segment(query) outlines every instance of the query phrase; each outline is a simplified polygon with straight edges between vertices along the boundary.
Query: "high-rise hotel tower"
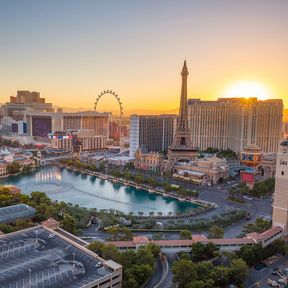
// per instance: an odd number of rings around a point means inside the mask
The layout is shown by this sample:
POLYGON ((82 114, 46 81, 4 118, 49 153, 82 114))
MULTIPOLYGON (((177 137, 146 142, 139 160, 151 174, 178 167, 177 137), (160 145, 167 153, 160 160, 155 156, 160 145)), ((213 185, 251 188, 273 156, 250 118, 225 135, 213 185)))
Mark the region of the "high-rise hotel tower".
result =
POLYGON ((210 147, 221 149, 226 149, 230 148, 236 152, 240 152, 245 147, 251 144, 255 144, 261 148, 263 152, 278 152, 281 136, 283 109, 283 101, 278 99, 271 99, 263 101, 252 98, 220 98, 215 101, 202 101, 199 99, 188 99, 188 117, 190 130, 194 145, 204 150, 210 147))
POLYGON ((276 174, 275 177, 275 188, 272 219, 273 221, 273 226, 279 226, 283 228, 284 234, 288 234, 288 140, 284 140, 286 141, 281 142, 280 149, 280 153, 277 154, 276 174))

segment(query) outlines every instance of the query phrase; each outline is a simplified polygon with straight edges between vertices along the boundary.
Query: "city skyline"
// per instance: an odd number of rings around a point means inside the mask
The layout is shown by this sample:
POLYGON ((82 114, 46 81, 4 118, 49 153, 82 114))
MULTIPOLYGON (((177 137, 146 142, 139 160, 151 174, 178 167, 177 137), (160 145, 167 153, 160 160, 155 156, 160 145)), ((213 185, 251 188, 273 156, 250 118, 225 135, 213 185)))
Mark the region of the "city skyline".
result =
MULTIPOLYGON (((188 98, 200 98, 204 100, 214 100, 222 96, 229 87, 235 83, 246 81, 256 83, 270 91, 269 98, 280 98, 284 100, 284 106, 288 106, 286 71, 288 38, 285 32, 288 22, 284 15, 288 5, 287 1, 278 1, 276 5, 269 1, 252 1, 245 3, 226 1, 182 1, 175 3, 171 1, 144 2, 124 1, 120 4, 115 1, 103 2, 86 1, 85 4, 75 1, 63 2, 50 1, 47 5, 33 0, 0 3, 0 28, 1 40, 0 55, 2 66, 0 77, 3 81, 0 91, 0 102, 5 103, 18 90, 28 90, 39 91, 48 101, 56 105, 75 108, 80 107, 92 109, 97 96, 102 90, 110 89, 117 92, 124 104, 124 112, 134 109, 162 111, 172 111, 178 107, 180 70, 185 57, 191 74, 188 83, 188 98)), ((115 102, 107 97, 99 108, 105 109, 116 106, 115 102)))

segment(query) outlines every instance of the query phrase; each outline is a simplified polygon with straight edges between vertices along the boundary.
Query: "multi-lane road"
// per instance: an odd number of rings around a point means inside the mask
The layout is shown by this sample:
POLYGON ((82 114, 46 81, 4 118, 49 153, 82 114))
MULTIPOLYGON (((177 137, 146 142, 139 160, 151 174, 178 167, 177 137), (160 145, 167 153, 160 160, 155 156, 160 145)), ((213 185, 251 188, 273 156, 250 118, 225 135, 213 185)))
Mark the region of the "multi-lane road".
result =
POLYGON ((158 260, 155 268, 154 273, 148 281, 143 287, 144 288, 169 288, 178 287, 173 282, 172 266, 175 261, 179 260, 178 255, 175 253, 164 253, 158 260))

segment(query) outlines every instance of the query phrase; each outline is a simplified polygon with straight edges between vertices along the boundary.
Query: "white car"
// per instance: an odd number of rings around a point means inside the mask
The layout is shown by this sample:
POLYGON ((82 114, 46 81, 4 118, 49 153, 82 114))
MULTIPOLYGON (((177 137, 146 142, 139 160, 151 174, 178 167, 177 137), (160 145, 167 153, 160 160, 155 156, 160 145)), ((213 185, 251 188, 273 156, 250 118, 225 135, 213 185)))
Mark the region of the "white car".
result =
POLYGON ((98 264, 97 262, 96 266, 95 264, 96 268, 100 268, 102 265, 102 263, 99 262, 98 264))
POLYGON ((54 235, 56 234, 50 234, 48 237, 48 239, 50 239, 56 236, 54 235))

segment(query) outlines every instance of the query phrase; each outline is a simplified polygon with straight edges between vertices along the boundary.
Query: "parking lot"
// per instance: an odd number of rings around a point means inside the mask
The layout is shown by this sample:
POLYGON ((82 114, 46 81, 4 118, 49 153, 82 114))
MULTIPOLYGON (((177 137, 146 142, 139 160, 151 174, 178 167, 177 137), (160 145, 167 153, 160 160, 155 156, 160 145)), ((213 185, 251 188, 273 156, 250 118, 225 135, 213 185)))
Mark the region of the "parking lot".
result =
POLYGON ((245 287, 250 288, 254 288, 259 287, 263 288, 274 287, 270 285, 269 286, 268 281, 269 279, 273 281, 281 285, 277 287, 285 287, 285 284, 278 283, 282 281, 281 276, 276 274, 276 270, 278 273, 278 268, 281 275, 281 271, 285 276, 287 274, 286 273, 285 269, 288 268, 288 256, 283 256, 281 257, 280 257, 270 265, 269 264, 265 267, 262 269, 258 271, 254 267, 250 268, 249 275, 247 282, 245 286, 245 287))
POLYGON ((66 287, 73 288, 94 281, 111 273, 111 271, 103 267, 103 263, 96 258, 91 256, 60 237, 41 227, 38 227, 14 234, 6 235, 0 238, 0 288, 41 287, 66 287))

